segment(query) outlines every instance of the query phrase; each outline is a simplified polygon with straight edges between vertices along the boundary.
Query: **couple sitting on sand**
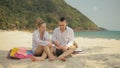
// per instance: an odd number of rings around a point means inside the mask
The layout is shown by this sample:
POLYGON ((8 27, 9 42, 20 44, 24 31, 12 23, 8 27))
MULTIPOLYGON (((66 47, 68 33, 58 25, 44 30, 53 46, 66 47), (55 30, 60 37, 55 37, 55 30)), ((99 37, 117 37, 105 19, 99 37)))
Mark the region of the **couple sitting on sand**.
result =
POLYGON ((37 21, 37 26, 38 28, 35 32, 34 30, 32 41, 32 50, 34 54, 35 55, 31 57, 31 60, 34 61, 42 61, 46 59, 48 57, 49 60, 55 60, 55 59, 57 55, 57 59, 64 61, 65 61, 67 56, 71 55, 77 47, 77 44, 75 44, 74 39, 74 34, 73 30, 69 27, 68 28, 67 23, 64 17, 61 17, 58 24, 59 24, 59 27, 58 27, 53 31, 52 40, 51 40, 49 35, 47 31, 46 30, 46 23, 44 21, 40 20, 37 21))

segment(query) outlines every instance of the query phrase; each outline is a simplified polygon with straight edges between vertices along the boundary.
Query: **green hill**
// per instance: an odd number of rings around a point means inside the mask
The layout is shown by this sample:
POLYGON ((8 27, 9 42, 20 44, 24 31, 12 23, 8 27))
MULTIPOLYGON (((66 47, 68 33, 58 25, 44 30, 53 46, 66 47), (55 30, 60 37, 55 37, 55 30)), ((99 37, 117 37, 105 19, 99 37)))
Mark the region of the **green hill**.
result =
POLYGON ((99 30, 99 28, 90 20, 84 15, 80 12, 74 8, 70 6, 66 3, 65 2, 64 0, 0 0, 0 29, 6 30, 11 29, 16 29, 20 30, 24 29, 28 29, 32 30, 36 28, 35 23, 36 18, 40 17, 47 22, 48 28, 49 30, 53 30, 57 25, 57 23, 59 19, 59 17, 64 16, 67 20, 69 22, 68 25, 74 29, 78 31, 81 30, 99 30))

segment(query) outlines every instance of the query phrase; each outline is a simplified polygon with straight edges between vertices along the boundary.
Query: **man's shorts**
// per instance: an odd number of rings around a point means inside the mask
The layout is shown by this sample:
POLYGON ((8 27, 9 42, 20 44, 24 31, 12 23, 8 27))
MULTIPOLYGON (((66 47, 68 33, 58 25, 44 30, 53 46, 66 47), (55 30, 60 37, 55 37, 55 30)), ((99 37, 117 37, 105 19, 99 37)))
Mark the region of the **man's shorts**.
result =
POLYGON ((57 57, 61 55, 64 51, 61 49, 56 49, 56 55, 57 57))

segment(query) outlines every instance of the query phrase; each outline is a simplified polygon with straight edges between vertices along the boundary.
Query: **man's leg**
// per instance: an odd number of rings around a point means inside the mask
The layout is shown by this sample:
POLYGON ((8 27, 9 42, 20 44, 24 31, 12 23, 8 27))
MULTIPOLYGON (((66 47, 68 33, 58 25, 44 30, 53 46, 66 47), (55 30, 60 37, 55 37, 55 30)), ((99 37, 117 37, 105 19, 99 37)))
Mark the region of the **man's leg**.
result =
POLYGON ((72 45, 74 46, 70 46, 68 50, 66 50, 63 54, 58 57, 60 59, 64 61, 65 61, 65 57, 69 56, 71 54, 76 50, 76 46, 72 45))

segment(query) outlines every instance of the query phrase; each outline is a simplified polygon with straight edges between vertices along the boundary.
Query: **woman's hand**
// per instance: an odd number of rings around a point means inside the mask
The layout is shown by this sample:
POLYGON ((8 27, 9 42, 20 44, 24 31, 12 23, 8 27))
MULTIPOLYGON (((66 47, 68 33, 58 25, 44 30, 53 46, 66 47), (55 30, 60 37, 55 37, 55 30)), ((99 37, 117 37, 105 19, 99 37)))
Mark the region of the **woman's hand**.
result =
POLYGON ((63 47, 59 45, 55 47, 58 49, 63 49, 63 47))
POLYGON ((67 46, 63 46, 62 49, 64 51, 65 51, 69 48, 67 46))
POLYGON ((58 46, 55 48, 59 49, 63 49, 61 50, 65 51, 69 48, 66 46, 58 46))
POLYGON ((50 41, 48 45, 50 47, 52 47, 52 43, 50 41))
POLYGON ((57 40, 54 42, 55 46, 59 46, 59 42, 57 40))

